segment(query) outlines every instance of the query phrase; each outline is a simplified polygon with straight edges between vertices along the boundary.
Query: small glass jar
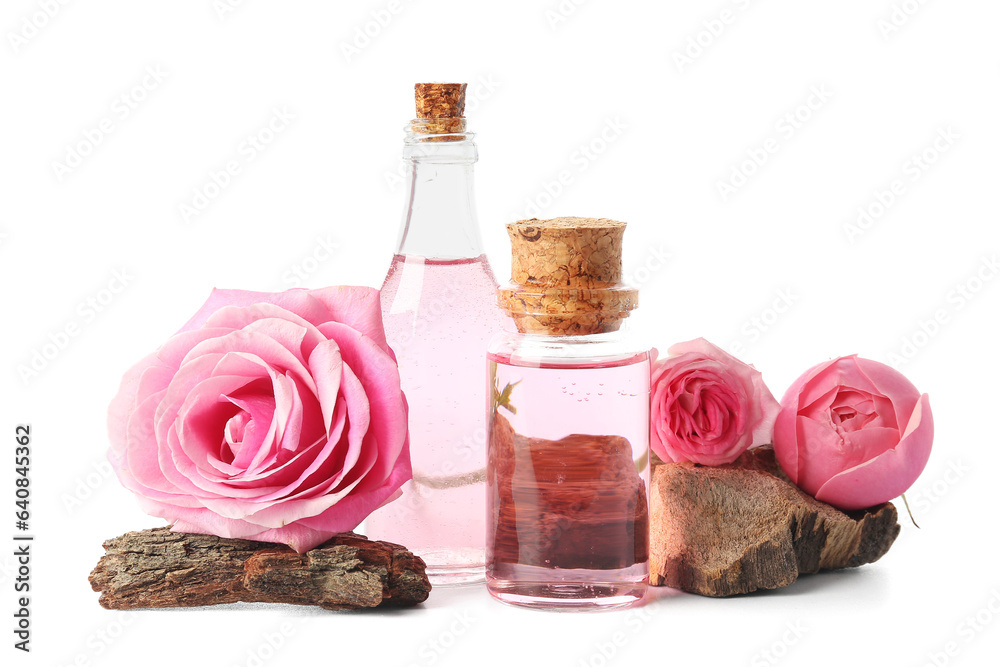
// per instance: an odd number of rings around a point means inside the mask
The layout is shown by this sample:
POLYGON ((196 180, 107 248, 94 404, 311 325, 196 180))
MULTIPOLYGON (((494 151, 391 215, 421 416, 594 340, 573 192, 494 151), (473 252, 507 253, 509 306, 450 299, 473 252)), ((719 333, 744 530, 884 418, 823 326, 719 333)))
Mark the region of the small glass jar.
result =
MULTIPOLYGON (((598 609, 630 605, 643 597, 648 579, 649 395, 650 372, 648 348, 638 345, 624 325, 629 310, 635 306, 635 291, 620 285, 620 254, 606 259, 614 265, 610 270, 587 263, 588 243, 576 243, 566 229, 594 219, 565 218, 554 221, 528 221, 508 226, 515 250, 514 285, 500 289, 500 301, 510 315, 504 331, 493 338, 488 350, 490 403, 487 475, 487 587, 495 598, 512 604, 551 609, 598 609), (564 248, 584 255, 581 272, 590 273, 586 291, 571 285, 579 276, 540 277, 547 256, 561 257, 564 248), (519 250, 535 254, 542 261, 524 262, 531 279, 518 284, 517 254, 526 229, 529 236, 540 232, 539 238, 519 250), (561 240, 555 249, 542 242, 555 222, 561 240)), ((584 225, 584 242, 595 227, 584 225)), ((615 223, 619 240, 625 224, 615 223)), ((572 258, 561 267, 582 264, 572 258)))

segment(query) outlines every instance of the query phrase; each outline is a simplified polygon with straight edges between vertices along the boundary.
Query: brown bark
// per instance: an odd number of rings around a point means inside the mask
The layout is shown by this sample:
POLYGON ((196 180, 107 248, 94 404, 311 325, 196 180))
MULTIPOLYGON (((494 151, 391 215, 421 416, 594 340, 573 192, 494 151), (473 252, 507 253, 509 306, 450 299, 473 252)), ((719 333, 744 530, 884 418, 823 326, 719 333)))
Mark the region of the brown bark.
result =
POLYGON ((430 590, 423 561, 399 545, 375 541, 350 533, 342 533, 314 549, 300 555, 285 545, 196 534, 172 532, 166 527, 128 533, 104 542, 105 553, 89 577, 93 590, 101 592, 100 605, 109 609, 201 606, 237 602, 264 602, 313 605, 332 610, 393 606, 411 606, 425 601, 430 590))
POLYGON ((703 595, 719 597, 787 586, 802 574, 873 563, 887 552, 900 531, 895 507, 889 502, 864 511, 844 513, 807 495, 789 482, 775 461, 773 448, 753 449, 729 466, 707 467, 686 463, 662 463, 654 469, 651 491, 650 581, 654 585, 664 585, 703 595))
POLYGON ((490 484, 495 494, 492 504, 493 541, 490 546, 495 562, 553 568, 606 570, 624 568, 646 560, 648 551, 648 511, 645 485, 633 462, 631 444, 623 437, 573 434, 557 440, 530 438, 515 432, 509 421, 500 414, 493 414, 490 436, 490 484))

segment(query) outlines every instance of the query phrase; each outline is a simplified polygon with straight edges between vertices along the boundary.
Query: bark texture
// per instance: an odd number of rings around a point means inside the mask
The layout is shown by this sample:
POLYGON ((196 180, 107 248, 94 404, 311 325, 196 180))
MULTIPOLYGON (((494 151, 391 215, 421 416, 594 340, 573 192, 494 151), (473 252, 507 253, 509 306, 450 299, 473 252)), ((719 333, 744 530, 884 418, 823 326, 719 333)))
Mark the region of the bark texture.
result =
POLYGON ((815 499, 795 487, 780 470, 770 446, 750 450, 729 466, 706 467, 688 463, 661 463, 654 469, 651 487, 650 581, 654 585, 664 585, 707 596, 720 597, 788 586, 801 574, 858 566, 878 560, 887 552, 900 531, 895 507, 889 502, 863 511, 845 513, 815 499))
POLYGON ((342 533, 314 549, 300 555, 285 545, 170 531, 169 526, 128 533, 104 542, 105 553, 89 577, 93 590, 101 592, 99 603, 109 609, 184 607, 244 602, 263 602, 313 605, 332 610, 415 605, 427 599, 430 589, 423 561, 399 545, 376 541, 350 533, 342 533))
POLYGON ((530 438, 515 432, 508 420, 496 413, 492 419, 489 454, 490 487, 494 494, 491 520, 495 530, 490 548, 495 563, 527 565, 547 568, 609 570, 629 567, 647 559, 649 519, 645 485, 633 461, 631 444, 623 437, 573 434, 557 440, 530 438))

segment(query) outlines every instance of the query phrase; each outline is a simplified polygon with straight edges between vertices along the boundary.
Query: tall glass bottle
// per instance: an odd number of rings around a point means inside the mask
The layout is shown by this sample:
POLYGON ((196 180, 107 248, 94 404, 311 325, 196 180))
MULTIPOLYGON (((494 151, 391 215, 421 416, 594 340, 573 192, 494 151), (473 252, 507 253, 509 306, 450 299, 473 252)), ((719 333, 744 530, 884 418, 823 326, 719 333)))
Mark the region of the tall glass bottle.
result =
POLYGON ((410 448, 414 479, 402 488, 403 496, 372 514, 365 523, 369 537, 403 544, 425 560, 429 577, 435 585, 470 583, 483 580, 485 533, 485 421, 482 409, 486 402, 482 360, 488 341, 503 319, 495 298, 497 282, 481 246, 473 194, 473 167, 478 157, 473 133, 467 132, 463 115, 466 84, 416 84, 417 117, 407 128, 404 152, 410 186, 397 248, 381 291, 381 304, 388 342, 397 355, 403 388, 409 405, 410 448))

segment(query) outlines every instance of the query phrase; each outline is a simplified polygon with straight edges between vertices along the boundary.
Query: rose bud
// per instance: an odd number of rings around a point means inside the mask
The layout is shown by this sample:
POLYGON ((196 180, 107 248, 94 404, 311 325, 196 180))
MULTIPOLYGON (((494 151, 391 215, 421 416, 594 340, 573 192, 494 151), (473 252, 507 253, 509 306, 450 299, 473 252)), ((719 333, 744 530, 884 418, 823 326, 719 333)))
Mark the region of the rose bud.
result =
POLYGON ((690 461, 706 465, 718 465, 732 462, 750 447, 769 443, 779 405, 764 383, 758 371, 703 339, 699 338, 669 347, 667 358, 654 360, 651 370, 651 420, 650 445, 654 452, 664 461, 690 461))
POLYGON ((143 510, 172 522, 174 530, 283 543, 302 553, 338 533, 354 529, 370 512, 397 496, 400 486, 412 476, 408 450, 407 409, 394 356, 385 339, 377 290, 357 286, 273 293, 215 290, 194 317, 161 347, 127 372, 109 409, 110 460, 122 484, 135 493, 143 510))
POLYGON ((927 394, 922 395, 902 374, 885 364, 851 355, 816 365, 794 382, 783 397, 774 435, 776 456, 782 468, 794 483, 817 499, 845 510, 863 509, 891 500, 906 491, 922 472, 929 458, 933 436, 933 422, 927 394))

